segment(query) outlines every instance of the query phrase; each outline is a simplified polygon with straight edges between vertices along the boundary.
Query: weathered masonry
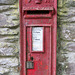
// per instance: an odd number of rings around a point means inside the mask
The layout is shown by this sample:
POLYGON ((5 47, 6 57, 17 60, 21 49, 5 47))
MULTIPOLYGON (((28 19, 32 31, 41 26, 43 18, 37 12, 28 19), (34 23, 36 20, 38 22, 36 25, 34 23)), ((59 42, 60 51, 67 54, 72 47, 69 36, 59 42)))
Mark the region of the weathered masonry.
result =
MULTIPOLYGON (((19 53, 19 37, 20 29, 19 31, 20 26, 19 21, 19 0, 0 0, 0 75, 20 75, 19 72, 20 72, 20 68, 19 67, 20 65, 19 56, 20 58, 19 53)), ((58 15, 58 19, 57 32, 57 41, 58 39, 57 44, 57 72, 56 70, 57 75, 75 75, 75 0, 58 0, 58 13, 57 11, 58 15)))
POLYGON ((57 32, 56 34, 57 28, 57 0, 20 0, 20 28, 20 56, 21 68, 20 75, 56 75, 56 36, 57 32))

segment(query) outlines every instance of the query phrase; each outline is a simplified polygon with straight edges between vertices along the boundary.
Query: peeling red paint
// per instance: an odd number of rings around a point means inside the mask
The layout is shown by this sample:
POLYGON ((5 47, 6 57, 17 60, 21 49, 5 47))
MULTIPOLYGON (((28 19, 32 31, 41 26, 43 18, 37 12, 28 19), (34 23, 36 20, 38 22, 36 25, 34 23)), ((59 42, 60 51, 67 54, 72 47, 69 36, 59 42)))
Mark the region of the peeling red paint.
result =
POLYGON ((45 69, 48 69, 48 66, 46 66, 45 69))
POLYGON ((20 0, 20 56, 21 70, 20 75, 56 75, 56 39, 57 23, 57 0, 20 0), (32 51, 32 45, 33 41, 32 36, 32 28, 34 27, 42 27, 43 29, 43 34, 42 32, 43 36, 42 34, 43 38, 43 42, 41 43, 43 43, 42 47, 43 45, 43 50, 41 51, 32 51), (27 69, 27 62, 28 60, 30 62, 29 66, 27 69), (30 65, 30 63, 31 64, 33 63, 33 65, 31 65, 30 65), (30 66, 33 67, 31 69, 30 66))
POLYGON ((40 61, 40 65, 43 65, 42 61, 40 61))

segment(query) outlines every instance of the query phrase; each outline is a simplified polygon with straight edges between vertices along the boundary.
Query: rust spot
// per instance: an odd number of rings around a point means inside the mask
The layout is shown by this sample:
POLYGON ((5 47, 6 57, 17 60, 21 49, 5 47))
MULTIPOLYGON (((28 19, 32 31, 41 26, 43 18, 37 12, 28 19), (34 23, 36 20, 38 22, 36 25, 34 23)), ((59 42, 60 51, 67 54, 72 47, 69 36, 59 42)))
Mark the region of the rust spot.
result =
POLYGON ((42 61, 40 61, 40 65, 42 65, 42 61))
POLYGON ((19 72, 21 70, 21 66, 18 66, 17 69, 19 72))
POLYGON ((46 66, 45 69, 48 69, 48 66, 46 66))
POLYGON ((27 0, 25 0, 26 5, 27 4, 27 0))

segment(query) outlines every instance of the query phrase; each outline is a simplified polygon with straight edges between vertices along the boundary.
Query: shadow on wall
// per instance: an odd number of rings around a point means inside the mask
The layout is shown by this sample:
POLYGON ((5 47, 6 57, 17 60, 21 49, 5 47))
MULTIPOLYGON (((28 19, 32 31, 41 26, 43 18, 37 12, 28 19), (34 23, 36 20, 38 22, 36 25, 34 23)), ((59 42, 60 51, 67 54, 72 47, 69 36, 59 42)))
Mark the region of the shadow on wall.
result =
MULTIPOLYGON (((55 67, 57 67, 56 71, 56 75, 63 75, 63 72, 65 68, 64 69, 65 65, 62 63, 60 63, 66 61, 66 57, 63 55, 62 54, 62 49, 63 51, 61 44, 61 39, 62 41, 61 36, 61 23, 60 19, 61 19, 59 14, 58 13, 60 13, 59 9, 60 9, 58 6, 58 11, 56 12, 58 12, 57 15, 57 66, 55 67)), ((59 6, 63 4, 61 2, 63 1, 61 0, 62 1, 58 0, 58 4, 57 5, 59 6), (59 3, 60 1, 60 5, 59 3)))

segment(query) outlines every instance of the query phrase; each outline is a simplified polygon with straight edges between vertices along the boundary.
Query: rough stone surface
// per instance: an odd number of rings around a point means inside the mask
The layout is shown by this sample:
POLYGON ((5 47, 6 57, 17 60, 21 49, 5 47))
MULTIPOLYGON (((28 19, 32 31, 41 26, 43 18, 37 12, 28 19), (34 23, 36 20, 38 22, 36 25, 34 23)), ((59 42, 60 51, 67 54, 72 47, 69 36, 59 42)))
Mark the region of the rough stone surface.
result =
POLYGON ((5 55, 9 56, 13 56, 19 53, 18 50, 19 50, 18 46, 18 42, 14 44, 15 43, 9 43, 1 42, 0 45, 0 55, 5 56, 5 55))
POLYGON ((12 57, 10 58, 0 58, 0 73, 6 73, 10 71, 11 71, 11 72, 15 70, 16 72, 17 70, 16 71, 18 64, 19 63, 17 58, 16 57, 12 57))
POLYGON ((61 43, 63 50, 71 52, 75 52, 75 42, 64 42, 66 41, 62 42, 61 43))
POLYGON ((65 69, 67 73, 67 75, 75 75, 75 63, 64 63, 69 66, 65 69))
MULTIPOLYGON (((13 15, 13 14, 11 14, 11 12, 9 12, 10 13, 8 17, 5 13, 0 14, 0 16, 1 18, 0 18, 0 27, 5 27, 5 26, 10 27, 10 26, 16 26, 16 25, 19 25, 19 20, 15 20, 19 18, 18 15, 13 15), (11 15, 10 14, 11 14, 11 15)), ((13 12, 13 11, 12 11, 13 12)), ((8 12, 7 13, 8 13, 8 12)))
POLYGON ((16 0, 0 0, 0 75, 19 75, 20 69, 19 68, 20 64, 19 66, 20 62, 19 64, 19 48, 20 50, 19 45, 19 10, 18 6, 19 8, 19 3, 18 2, 20 1, 16 0))
POLYGON ((19 29, 18 28, 16 29, 12 29, 12 30, 9 28, 0 28, 0 35, 15 35, 19 33, 19 29))
POLYGON ((58 37, 57 42, 58 40, 57 47, 57 75, 75 75, 75 66, 74 68, 75 64, 75 0, 58 0, 58 37))
MULTIPOLYGON (((0 0, 0 75, 17 75, 21 74, 18 72, 20 72, 19 65, 19 30, 20 32, 19 27, 19 15, 18 2, 20 1, 16 0, 0 0)), ((75 64, 75 0, 58 0, 58 26, 57 33, 58 31, 57 36, 58 34, 57 39, 57 75, 75 75, 75 66, 74 68, 75 64)))
POLYGON ((0 0, 0 4, 13 4, 18 0, 0 0))
POLYGON ((10 75, 21 75, 17 72, 16 74, 16 72, 12 72, 12 73, 7 74, 10 75))

